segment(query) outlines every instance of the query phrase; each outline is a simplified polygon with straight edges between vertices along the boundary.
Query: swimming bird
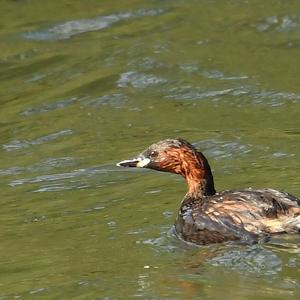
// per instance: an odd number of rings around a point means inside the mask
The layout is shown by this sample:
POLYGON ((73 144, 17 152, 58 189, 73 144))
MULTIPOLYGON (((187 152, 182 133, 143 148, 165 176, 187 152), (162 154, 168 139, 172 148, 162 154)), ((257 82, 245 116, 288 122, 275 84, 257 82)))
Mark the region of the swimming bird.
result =
POLYGON ((258 189, 248 188, 216 192, 212 172, 206 157, 191 144, 185 140, 180 138, 174 139, 166 139, 152 145, 134 159, 120 161, 116 166, 145 168, 178 174, 184 177, 188 186, 188 191, 184 197, 180 206, 175 223, 175 229, 177 236, 185 241, 200 245, 230 241, 238 241, 251 244, 268 240, 273 234, 290 233, 300 233, 300 199, 287 193, 268 188, 258 189))

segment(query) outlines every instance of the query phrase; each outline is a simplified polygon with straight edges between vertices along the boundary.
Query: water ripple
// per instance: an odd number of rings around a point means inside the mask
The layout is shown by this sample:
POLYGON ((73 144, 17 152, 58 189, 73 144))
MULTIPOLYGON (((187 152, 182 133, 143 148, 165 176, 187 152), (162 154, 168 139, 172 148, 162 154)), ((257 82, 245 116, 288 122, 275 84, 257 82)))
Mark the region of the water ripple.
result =
POLYGON ((25 170, 25 168, 23 167, 13 166, 15 167, 11 167, 7 169, 0 169, 0 176, 7 176, 20 174, 24 172, 25 170))
POLYGON ((71 157, 61 157, 59 158, 48 158, 32 165, 33 166, 23 167, 15 166, 7 168, 8 169, 0 169, 0 176, 9 176, 21 174, 27 172, 36 172, 47 171, 51 170, 55 168, 59 168, 64 167, 71 166, 75 164, 75 159, 71 157))
POLYGON ((61 100, 60 100, 56 102, 48 104, 44 104, 40 106, 34 107, 29 108, 21 112, 20 114, 26 116, 30 116, 30 115, 42 113, 51 111, 53 110, 65 108, 65 107, 75 103, 79 101, 80 99, 76 97, 73 97, 61 100))
POLYGON ((64 130, 57 132, 44 136, 38 138, 34 140, 25 141, 15 140, 12 141, 8 144, 4 144, 3 147, 6 151, 11 151, 18 150, 32 146, 37 145, 43 144, 47 142, 55 140, 60 137, 69 135, 73 134, 73 131, 69 129, 65 129, 67 130, 64 130))
POLYGON ((68 183, 69 184, 61 183, 57 183, 55 184, 42 185, 37 189, 32 192, 34 192, 38 193, 39 192, 53 192, 65 190, 84 189, 85 189, 91 186, 90 185, 81 183, 76 183, 72 184, 68 183))
POLYGON ((128 71, 130 72, 121 73, 120 78, 117 82, 118 87, 124 88, 129 86, 130 85, 135 88, 141 88, 139 89, 145 88, 149 86, 166 83, 169 80, 149 74, 145 74, 132 71, 128 71))
POLYGON ((121 107, 127 100, 127 96, 123 94, 109 94, 89 100, 85 102, 85 106, 93 107, 94 108, 98 108, 103 106, 107 106, 108 105, 117 108, 121 107))
POLYGON ((60 173, 41 175, 33 177, 30 177, 13 180, 9 183, 9 186, 14 187, 26 184, 41 184, 34 192, 49 192, 65 190, 84 189, 88 188, 92 186, 102 187, 106 185, 115 183, 111 179, 106 176, 109 172, 112 172, 112 170, 105 168, 101 167, 91 167, 82 169, 78 169, 70 172, 60 173), (102 185, 99 185, 99 178, 97 177, 97 182, 93 182, 93 177, 99 176, 97 175, 105 175, 102 178, 102 185))
POLYGON ((82 170, 78 170, 78 171, 63 173, 54 174, 46 175, 41 175, 36 177, 19 179, 11 181, 9 184, 10 186, 14 187, 20 185, 31 183, 37 183, 44 182, 55 181, 59 180, 72 178, 77 177, 84 173, 86 171, 82 170))
POLYGON ((210 157, 212 157, 217 160, 220 159, 229 158, 238 155, 244 155, 249 153, 253 151, 253 146, 251 145, 244 145, 237 142, 231 142, 223 141, 212 139, 206 139, 208 140, 204 140, 197 142, 193 143, 196 147, 200 149, 204 152, 210 157))
POLYGON ((189 74, 194 73, 199 73, 205 77, 208 78, 212 79, 227 80, 241 80, 250 78, 246 75, 227 75, 223 72, 219 70, 205 70, 201 71, 199 67, 199 62, 197 61, 192 61, 194 62, 179 64, 179 68, 185 72, 189 74))
POLYGON ((299 19, 298 17, 286 15, 282 17, 278 16, 271 16, 267 17, 256 26, 256 29, 261 32, 273 32, 271 31, 280 32, 285 32, 292 31, 298 28, 299 26, 299 19))
POLYGON ((221 160, 235 157, 241 155, 246 155, 255 151, 259 152, 260 157, 270 157, 270 155, 277 159, 293 157, 296 155, 293 153, 288 153, 281 151, 277 151, 273 152, 274 150, 267 146, 247 144, 242 144, 237 141, 227 141, 215 139, 208 139, 199 141, 193 143, 194 146, 199 149, 203 152, 209 157, 213 158, 216 160, 221 160))
POLYGON ((102 173, 106 173, 106 171, 94 169, 95 168, 90 168, 86 169, 82 169, 76 170, 72 172, 43 175, 31 178, 26 178, 15 180, 11 182, 10 181, 10 186, 12 186, 12 187, 28 183, 35 183, 44 182, 55 181, 63 179, 67 179, 76 177, 81 176, 85 174, 89 174, 102 173))
POLYGON ((259 90, 255 87, 247 86, 232 87, 224 89, 218 90, 206 90, 199 87, 195 87, 188 85, 189 86, 177 87, 173 88, 169 90, 169 95, 165 96, 166 98, 178 100, 199 100, 213 98, 218 101, 220 97, 229 96, 235 96, 230 98, 230 100, 224 100, 236 105, 234 98, 235 97, 240 101, 240 105, 244 103, 244 99, 241 99, 240 96, 248 96, 250 101, 254 104, 270 105, 274 107, 284 105, 288 101, 295 103, 300 100, 300 95, 292 92, 277 91, 259 90))
POLYGON ((224 80, 238 80, 246 79, 250 78, 246 75, 226 75, 222 72, 218 70, 212 70, 210 71, 204 71, 203 70, 202 75, 208 78, 224 80))
POLYGON ((54 168, 59 168, 64 167, 71 166, 75 164, 75 159, 72 157, 61 157, 57 158, 48 158, 41 161, 32 165, 32 166, 27 167, 27 170, 32 172, 41 171, 46 171, 50 170, 54 168))
POLYGON ((89 32, 101 30, 105 29, 123 20, 125 20, 143 17, 150 16, 155 16, 160 14, 165 11, 161 9, 142 9, 135 12, 126 12, 114 14, 106 16, 99 16, 94 18, 88 19, 74 20, 70 21, 51 27, 47 29, 24 33, 23 36, 24 38, 32 40, 60 40, 67 39, 73 36, 84 33, 89 32))
POLYGON ((30 32, 23 34, 24 38, 32 40, 58 40, 67 39, 75 35, 87 32, 101 30, 111 26, 111 25, 120 21, 131 17, 131 13, 123 13, 119 14, 106 16, 100 16, 96 18, 92 19, 86 19, 70 21, 57 25, 48 29, 34 32, 30 32))
POLYGON ((209 264, 216 266, 223 266, 228 267, 235 270, 251 272, 264 275, 274 275, 279 273, 282 269, 282 261, 276 254, 269 250, 263 248, 259 246, 252 246, 252 247, 233 249, 227 250, 223 253, 209 260, 209 264))
POLYGON ((233 94, 234 90, 235 89, 231 88, 220 90, 211 91, 207 90, 204 90, 200 88, 193 88, 192 86, 188 85, 189 86, 177 87, 170 89, 169 93, 170 94, 165 97, 167 98, 179 100, 197 100, 215 97, 233 94))

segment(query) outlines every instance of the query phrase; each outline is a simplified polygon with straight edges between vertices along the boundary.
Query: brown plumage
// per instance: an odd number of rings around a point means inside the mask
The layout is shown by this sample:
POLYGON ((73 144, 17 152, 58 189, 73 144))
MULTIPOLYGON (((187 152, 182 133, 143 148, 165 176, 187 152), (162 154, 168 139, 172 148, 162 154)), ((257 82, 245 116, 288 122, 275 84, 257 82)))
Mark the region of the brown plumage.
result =
POLYGON ((166 139, 151 146, 136 158, 119 162, 117 166, 132 167, 140 167, 179 174, 186 179, 189 189, 180 206, 175 224, 176 233, 183 240, 197 244, 217 243, 227 241, 240 241, 248 243, 255 243, 261 240, 267 240, 272 234, 300 232, 300 200, 290 194, 270 189, 248 189, 225 191, 216 193, 212 173, 208 162, 204 155, 196 150, 191 144, 182 139, 166 139))

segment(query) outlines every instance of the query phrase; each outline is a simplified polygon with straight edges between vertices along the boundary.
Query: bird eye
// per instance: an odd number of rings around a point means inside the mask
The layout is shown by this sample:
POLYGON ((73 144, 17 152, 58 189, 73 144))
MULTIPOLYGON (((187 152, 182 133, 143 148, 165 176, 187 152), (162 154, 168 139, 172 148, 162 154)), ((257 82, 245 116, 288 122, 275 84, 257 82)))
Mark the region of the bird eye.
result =
POLYGON ((157 151, 151 151, 150 153, 150 157, 153 158, 157 157, 158 154, 157 151))

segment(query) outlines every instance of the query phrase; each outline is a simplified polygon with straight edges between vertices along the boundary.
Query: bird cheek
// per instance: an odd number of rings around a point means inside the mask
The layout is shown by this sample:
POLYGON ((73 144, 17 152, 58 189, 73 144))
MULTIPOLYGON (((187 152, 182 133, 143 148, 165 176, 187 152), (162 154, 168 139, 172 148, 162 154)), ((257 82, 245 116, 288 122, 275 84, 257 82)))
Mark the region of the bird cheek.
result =
POLYGON ((140 168, 144 168, 148 166, 150 164, 151 160, 149 158, 145 158, 141 160, 137 163, 137 164, 136 166, 140 168))
POLYGON ((172 168, 174 173, 178 174, 182 174, 182 169, 180 164, 175 164, 177 165, 173 166, 173 168, 172 168))

